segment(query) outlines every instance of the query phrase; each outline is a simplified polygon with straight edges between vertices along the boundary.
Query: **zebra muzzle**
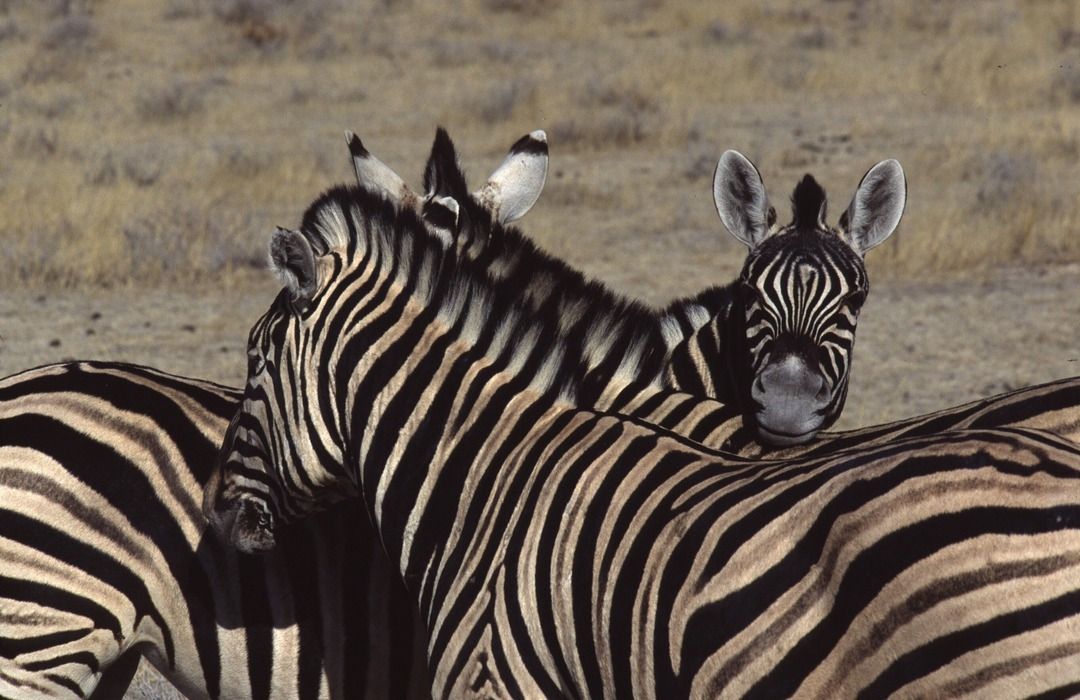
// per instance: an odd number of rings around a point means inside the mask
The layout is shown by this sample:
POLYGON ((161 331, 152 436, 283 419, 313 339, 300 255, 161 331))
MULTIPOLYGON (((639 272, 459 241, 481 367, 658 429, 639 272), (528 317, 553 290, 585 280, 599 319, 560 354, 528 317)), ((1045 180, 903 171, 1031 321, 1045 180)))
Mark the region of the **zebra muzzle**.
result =
POLYGON ((758 406, 755 416, 761 437, 768 442, 779 445, 797 444, 811 440, 821 427, 832 396, 831 388, 821 373, 795 355, 791 354, 768 364, 754 380, 751 391, 753 400, 758 406))

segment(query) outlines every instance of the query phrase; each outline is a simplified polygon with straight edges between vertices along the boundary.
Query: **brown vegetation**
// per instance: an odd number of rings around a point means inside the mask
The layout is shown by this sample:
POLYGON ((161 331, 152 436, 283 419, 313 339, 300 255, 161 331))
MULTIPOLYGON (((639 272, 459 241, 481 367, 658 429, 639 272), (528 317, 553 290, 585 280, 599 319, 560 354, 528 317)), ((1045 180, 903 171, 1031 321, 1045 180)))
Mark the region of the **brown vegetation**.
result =
MULTIPOLYGON (((863 170, 882 157, 899 157, 908 174, 911 197, 901 233, 870 256, 875 275, 915 276, 1016 262, 1080 259, 1077 159, 1080 154, 1080 12, 1069 1, 875 4, 842 0, 805 8, 786 2, 651 2, 553 3, 468 0, 451 11, 431 0, 360 3, 266 0, 59 0, 0 4, 0 192, 3 284, 144 284, 226 275, 261 258, 261 233, 274 223, 291 224, 318 190, 350 177, 340 134, 349 127, 408 177, 415 179, 436 123, 449 126, 477 173, 519 134, 539 127, 549 130, 554 173, 527 228, 550 248, 589 266, 611 245, 642 246, 696 237, 717 241, 709 255, 737 262, 739 247, 725 240, 708 199, 712 166, 724 148, 739 148, 759 164, 782 211, 788 189, 803 171, 813 171, 829 187, 836 216, 863 170)), ((615 277, 654 279, 657 298, 713 281, 714 267, 672 286, 661 280, 675 269, 643 254, 615 277)))

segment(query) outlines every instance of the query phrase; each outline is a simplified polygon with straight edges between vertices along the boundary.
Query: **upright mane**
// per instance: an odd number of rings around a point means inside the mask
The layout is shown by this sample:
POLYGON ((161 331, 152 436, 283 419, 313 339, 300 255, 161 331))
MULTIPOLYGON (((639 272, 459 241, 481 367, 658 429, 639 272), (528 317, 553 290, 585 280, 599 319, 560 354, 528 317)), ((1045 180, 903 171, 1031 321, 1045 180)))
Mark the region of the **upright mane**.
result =
POLYGON ((806 174, 796 186, 792 194, 793 228, 797 231, 805 231, 816 230, 824 226, 827 209, 826 192, 811 174, 806 174))
MULTIPOLYGON (((664 345, 658 310, 614 292, 601 282, 590 278, 542 249, 515 226, 501 222, 469 190, 465 173, 458 161, 454 145, 444 130, 439 128, 424 175, 425 193, 451 197, 459 203, 460 234, 467 243, 459 246, 464 256, 474 259, 493 278, 507 283, 524 304, 543 316, 553 316, 559 332, 582 360, 582 367, 590 369, 602 361, 635 371, 634 378, 658 379, 664 358, 664 345), (480 240, 481 244, 473 248, 471 241, 480 240)), ((526 148, 535 142, 525 136, 511 150, 526 148)))

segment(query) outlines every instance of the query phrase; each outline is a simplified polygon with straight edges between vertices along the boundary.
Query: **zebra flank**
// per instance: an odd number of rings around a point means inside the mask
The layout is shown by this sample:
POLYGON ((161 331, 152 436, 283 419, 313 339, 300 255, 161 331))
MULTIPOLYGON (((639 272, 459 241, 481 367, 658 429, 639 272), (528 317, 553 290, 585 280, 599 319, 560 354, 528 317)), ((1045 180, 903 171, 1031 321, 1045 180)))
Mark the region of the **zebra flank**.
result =
POLYGON ((237 698, 426 697, 428 689, 422 634, 417 628, 415 608, 391 568, 360 504, 345 504, 277 533, 279 548, 269 556, 250 557, 221 546, 207 528, 200 507, 214 457, 240 399, 239 392, 212 383, 178 377, 143 367, 114 363, 82 362, 42 367, 0 381, 0 589, 0 698, 86 698, 120 656, 142 653, 189 698, 237 698))
MULTIPOLYGON (((840 696, 1068 694, 1080 685, 1080 446, 1043 431, 1016 428, 957 430, 788 460, 751 461, 734 458, 640 419, 577 406, 579 361, 557 330, 557 320, 518 301, 520 290, 439 242, 412 208, 398 206, 378 192, 337 188, 318 198, 273 263, 299 279, 315 276, 314 293, 281 294, 251 331, 249 378, 203 506, 216 532, 237 545, 277 546, 280 523, 310 515, 343 498, 360 497, 372 514, 377 532, 419 606, 427 631, 433 694, 438 697, 593 697, 840 696)), ((878 195, 860 193, 847 213, 861 252, 874 243, 860 200, 878 195)), ((652 407, 673 416, 690 415, 694 406, 673 396, 652 407)), ((874 186, 896 181, 872 169, 863 180, 874 186)), ((747 228, 746 236, 766 246, 769 236, 747 228)))

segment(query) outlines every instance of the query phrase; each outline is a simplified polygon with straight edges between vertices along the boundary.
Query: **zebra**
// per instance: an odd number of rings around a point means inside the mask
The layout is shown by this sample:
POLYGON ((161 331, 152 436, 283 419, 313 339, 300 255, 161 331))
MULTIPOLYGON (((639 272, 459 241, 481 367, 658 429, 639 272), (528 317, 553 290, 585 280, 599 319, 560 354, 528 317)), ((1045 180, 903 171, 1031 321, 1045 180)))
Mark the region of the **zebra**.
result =
POLYGON ((387 560, 362 508, 348 503, 281 533, 282 550, 268 557, 250 557, 220 546, 199 510, 214 457, 241 396, 237 390, 125 363, 75 362, 36 368, 0 381, 0 698, 88 697, 118 698, 134 670, 138 655, 144 655, 189 698, 425 697, 429 694, 422 633, 413 604, 387 560))
MULTIPOLYGON (((424 697, 428 690, 423 631, 400 577, 392 570, 363 510, 349 505, 289 534, 289 548, 279 556, 263 560, 237 556, 204 536, 205 522, 198 512, 213 456, 240 399, 239 390, 124 363, 80 362, 41 367, 0 381, 0 561, 23 566, 19 578, 0 571, 0 697, 118 697, 130 681, 142 654, 191 698, 424 697), (81 586, 65 596, 56 572, 80 570, 81 586), (111 502, 103 518, 74 507, 77 501, 96 503, 111 502), (363 552, 362 561, 342 562, 340 552, 363 552), (71 626, 71 619, 92 610, 91 623, 71 626), (303 591, 320 591, 317 604, 304 599, 303 591), (140 550, 134 564, 126 561, 134 547, 140 550), (235 575, 245 583, 238 589, 230 580, 235 575), (366 634, 358 635, 349 628, 366 627, 366 634), (149 540, 133 530, 150 531, 149 540)), ((489 187, 501 188, 487 203, 520 218, 536 200, 522 204, 530 192, 503 171, 489 177, 489 187)), ((457 204, 434 197, 424 204, 429 233, 446 242, 457 204)))
POLYGON ((249 372, 241 409, 230 423, 203 509, 219 537, 252 552, 275 546, 275 523, 302 517, 343 499, 359 497, 422 611, 435 696, 441 697, 670 697, 840 695, 1068 694, 1080 691, 1080 446, 1034 429, 961 430, 801 460, 744 462, 638 420, 574 405, 574 364, 550 320, 516 301, 515 290, 434 240, 415 211, 366 190, 337 188, 321 196, 306 212, 300 231, 276 231, 271 242, 271 257, 284 288, 249 334, 249 372))
MULTIPOLYGON (((213 456, 241 396, 238 390, 124 363, 80 362, 42 367, 0 381, 0 560, 6 563, 0 579, 0 697, 118 697, 130 681, 140 655, 146 656, 172 683, 193 698, 424 697, 429 686, 423 652, 423 631, 399 576, 392 571, 362 509, 348 505, 288 534, 289 547, 273 559, 240 557, 204 536, 205 522, 198 512, 213 456), (101 515, 76 506, 77 502, 110 503, 101 515), (68 591, 71 571, 79 571, 81 586, 68 591), (362 561, 342 560, 343 551, 364 553, 362 561), (320 591, 317 604, 305 599, 303 591, 320 591)), ((520 185, 496 171, 488 182, 500 186, 500 197, 490 195, 488 204, 522 217, 534 201, 522 204, 520 185)), ((425 220, 431 234, 446 240, 445 216, 453 217, 457 204, 435 197, 426 203, 425 220)))
MULTIPOLYGON (((413 645, 424 636, 402 624, 410 609, 403 607, 400 583, 395 584, 364 517, 353 513, 331 514, 329 520, 294 538, 298 552, 362 550, 364 559, 342 573, 340 584, 332 566, 319 578, 321 591, 378 590, 365 611, 352 613, 371 626, 367 638, 351 639, 338 629, 340 593, 324 598, 319 608, 321 619, 306 626, 287 623, 300 605, 282 591, 311 589, 310 567, 282 576, 285 566, 249 569, 250 560, 220 555, 224 564, 202 564, 210 589, 160 570, 145 578, 150 588, 176 606, 181 599, 193 610, 229 610, 227 627, 215 626, 207 615, 193 612, 168 619, 164 636, 196 639, 197 657, 186 647, 142 640, 126 628, 114 647, 96 648, 89 657, 104 677, 117 671, 142 648, 176 685, 195 697, 322 696, 325 688, 346 687, 346 697, 356 694, 402 696, 404 688, 415 695, 426 686, 422 658, 413 645), (256 596, 245 597, 234 588, 214 589, 225 577, 215 566, 255 584, 256 596), (335 635, 353 642, 345 647, 311 643, 312 627, 328 639, 335 635), (329 527, 332 546, 319 534, 329 527), (277 631, 268 633, 266 621, 272 618, 277 631), (324 678, 311 670, 322 661, 324 678), (360 669, 341 677, 341 668, 360 669), (355 664, 374 653, 373 662, 355 664), (397 658, 394 663, 380 664, 382 658, 397 658), (289 644, 299 647, 299 661, 295 655, 289 644), (269 600, 274 591, 281 599, 269 600)), ((172 495, 190 504, 200 501, 208 446, 220 441, 226 415, 233 411, 239 394, 223 387, 166 375, 144 368, 102 363, 81 363, 39 369, 2 382, 0 436, 0 487, 20 495, 26 484, 14 477, 32 470, 56 473, 69 486, 86 466, 85 454, 105 455, 89 466, 181 484, 191 492, 172 495), (81 444, 96 444, 98 449, 56 451, 77 435, 81 444), (110 414, 119 406, 131 413, 118 418, 110 414), (17 447, 5 436, 19 436, 17 447)), ((91 687, 94 676, 64 663, 47 664, 53 649, 43 646, 17 659, 2 653, 8 662, 18 662, 7 673, 23 674, 22 662, 33 664, 32 674, 21 676, 40 690, 0 688, 2 696, 81 695, 91 687)), ((37 503, 24 497, 2 500, 8 523, 38 520, 37 503)), ((161 509, 155 521, 164 530, 190 531, 191 523, 179 517, 180 525, 168 526, 169 510, 155 494, 126 504, 138 512, 154 502, 161 509)), ((511 204, 522 201, 513 183, 495 173, 484 188, 499 183, 499 193, 512 195, 511 204)), ((190 543, 175 545, 160 555, 168 561, 186 561, 193 556, 190 543)), ((93 486, 80 484, 70 492, 78 499, 93 497, 93 486)), ((112 697, 119 691, 105 679, 97 688, 102 697, 112 697)), ((29 601, 4 595, 0 586, 0 597, 21 610, 29 601)), ((496 199, 494 211, 525 213, 496 199)), ((446 231, 428 222, 430 231, 445 242, 446 231)), ((20 543, 21 528, 6 536, 9 544, 20 543)), ((116 616, 102 630, 123 626, 116 616)), ((86 600, 81 605, 101 607, 100 601, 86 600)), ((199 540, 199 553, 205 555, 206 539, 199 540)), ((442 205, 453 215, 456 204, 447 202, 442 205)), ((67 652, 79 641, 66 640, 67 652)), ((44 540, 28 545, 41 548, 44 540)))
POLYGON ((858 313, 869 290, 863 255, 889 237, 899 224, 906 204, 906 183, 902 167, 894 158, 879 162, 865 174, 836 228, 826 224, 826 192, 809 173, 796 187, 792 198, 793 220, 780 226, 758 169, 738 151, 727 150, 718 162, 713 181, 714 202, 724 226, 750 250, 738 281, 713 287, 658 311, 620 296, 542 251, 516 229, 503 225, 516 218, 516 200, 503 211, 492 205, 493 194, 502 192, 499 177, 511 173, 519 177, 517 198, 531 207, 542 188, 547 167, 547 142, 541 130, 520 138, 494 177, 474 193, 468 189, 449 135, 439 128, 424 175, 425 197, 415 196, 401 178, 370 153, 353 133, 346 135, 358 183, 412 207, 437 197, 461 207, 456 245, 464 256, 484 263, 492 276, 516 280, 531 307, 557 315, 560 335, 584 345, 580 401, 601 407, 618 398, 607 395, 630 347, 644 356, 631 364, 639 372, 632 380, 718 400, 740 412, 748 429, 763 442, 784 446, 806 442, 837 421, 845 402, 858 313))

